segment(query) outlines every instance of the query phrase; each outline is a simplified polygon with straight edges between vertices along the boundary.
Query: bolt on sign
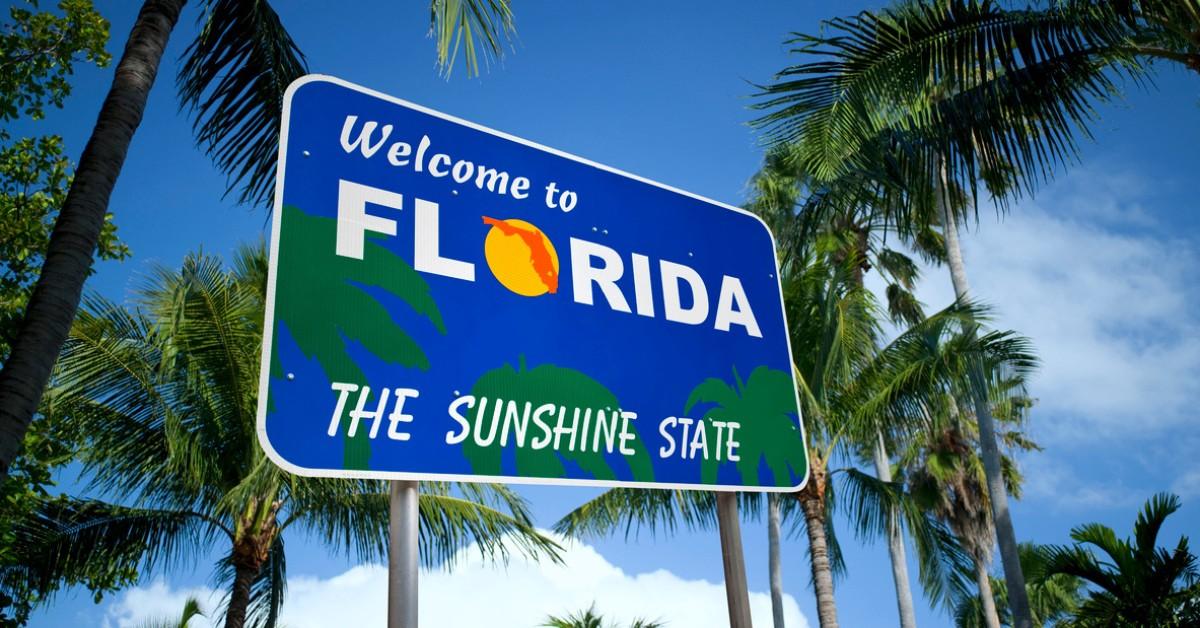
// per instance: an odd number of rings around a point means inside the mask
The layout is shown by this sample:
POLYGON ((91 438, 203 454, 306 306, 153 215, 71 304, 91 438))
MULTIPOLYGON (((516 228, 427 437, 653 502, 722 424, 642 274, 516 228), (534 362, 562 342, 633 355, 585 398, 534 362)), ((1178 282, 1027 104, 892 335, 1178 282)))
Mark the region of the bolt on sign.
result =
POLYGON ((793 490, 805 482, 808 467, 772 235, 753 214, 326 76, 310 75, 292 83, 285 98, 273 222, 258 417, 259 443, 277 464, 294 473, 318 476, 743 490, 793 490))

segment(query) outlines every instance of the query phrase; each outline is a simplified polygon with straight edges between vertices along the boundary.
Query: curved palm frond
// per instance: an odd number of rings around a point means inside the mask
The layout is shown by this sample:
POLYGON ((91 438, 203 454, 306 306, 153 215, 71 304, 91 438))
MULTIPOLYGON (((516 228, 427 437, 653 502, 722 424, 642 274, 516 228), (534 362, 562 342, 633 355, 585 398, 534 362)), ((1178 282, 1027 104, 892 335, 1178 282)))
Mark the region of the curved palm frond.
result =
MULTIPOLYGON (((525 501, 506 487, 495 485, 462 485, 468 489, 456 491, 453 484, 423 481, 419 500, 420 518, 420 557, 425 566, 445 565, 463 549, 475 544, 482 557, 505 561, 513 550, 531 558, 545 556, 557 561, 560 547, 551 539, 534 529, 525 501)), ((379 481, 295 478, 290 490, 292 503, 290 516, 281 526, 299 525, 311 531, 328 543, 355 557, 370 560, 384 560, 387 556, 389 501, 387 483, 379 481)))
POLYGON ((73 583, 85 581, 95 574, 136 574, 139 568, 150 569, 185 563, 197 557, 222 533, 231 534, 220 522, 196 512, 121 507, 96 501, 61 498, 44 502, 30 518, 17 523, 12 532, 15 539, 11 547, 18 555, 15 564, 22 567, 7 568, 1 579, 20 578, 33 590, 53 590, 51 583, 62 581, 73 583))
POLYGON ((1071 535, 1076 544, 1071 546, 1049 546, 1045 551, 1045 574, 1076 577, 1095 587, 1078 609, 1077 619, 1095 622, 1099 625, 1137 625, 1182 626, 1195 619, 1198 612, 1196 598, 1200 580, 1196 556, 1190 552, 1187 536, 1182 537, 1174 549, 1156 547, 1158 531, 1166 518, 1178 509, 1179 501, 1175 495, 1157 494, 1147 502, 1135 523, 1133 540, 1118 538, 1111 528, 1095 523, 1074 527, 1071 535), (1105 555, 1103 560, 1086 546, 1098 548, 1105 555))
POLYGON ((806 170, 826 181, 852 170, 878 171, 881 148, 910 163, 908 181, 935 181, 943 167, 962 189, 976 190, 977 181, 1007 173, 1031 189, 1055 167, 1076 155, 1075 130, 1087 134, 1095 103, 1119 93, 1111 73, 1137 77, 1142 69, 1130 55, 1121 52, 1129 40, 1130 28, 1092 10, 1089 2, 1056 3, 1044 8, 1008 9, 987 0, 938 0, 930 2, 909 2, 887 9, 831 20, 824 25, 832 34, 815 37, 798 34, 792 41, 796 52, 817 58, 782 70, 775 83, 761 87, 758 108, 769 111, 755 122, 773 143, 796 142, 806 170))
MULTIPOLYGON (((614 488, 606 491, 571 511, 555 524, 554 531, 565 536, 580 539, 604 537, 620 530, 627 539, 638 534, 645 528, 653 537, 659 533, 670 534, 681 528, 689 530, 707 530, 716 528, 716 494, 708 491, 614 488)), ((755 493, 738 493, 739 511, 749 518, 757 517, 760 510, 760 495, 755 493)))
POLYGON ((524 556, 535 558, 547 557, 556 562, 560 561, 558 552, 561 548, 554 540, 540 533, 529 524, 509 514, 449 493, 427 493, 420 496, 420 554, 424 563, 429 566, 451 564, 460 550, 473 544, 483 558, 506 560, 514 548, 524 556))
POLYGON ((477 75, 480 70, 480 61, 486 67, 503 56, 505 43, 515 34, 512 11, 509 0, 430 0, 430 34, 435 37, 437 50, 437 64, 447 77, 452 70, 460 48, 464 49, 468 75, 477 75), (482 56, 477 48, 482 49, 482 56))
POLYGON ((272 199, 283 98, 288 85, 308 71, 304 56, 267 0, 207 0, 201 13, 201 32, 184 53, 177 78, 177 85, 182 107, 190 111, 197 143, 228 178, 227 194, 240 187, 238 202, 269 205, 272 199))
POLYGON ((202 611, 198 600, 193 597, 189 597, 185 601, 181 616, 177 619, 163 619, 151 620, 138 625, 138 628, 187 628, 192 619, 205 616, 202 611))

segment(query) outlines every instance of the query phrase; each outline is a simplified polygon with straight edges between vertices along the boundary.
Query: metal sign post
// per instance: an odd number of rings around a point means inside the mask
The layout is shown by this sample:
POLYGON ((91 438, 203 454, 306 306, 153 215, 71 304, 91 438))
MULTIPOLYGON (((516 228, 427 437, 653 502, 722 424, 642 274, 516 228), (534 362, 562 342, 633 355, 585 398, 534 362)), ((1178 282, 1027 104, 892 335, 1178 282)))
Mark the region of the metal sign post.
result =
POLYGON ((417 481, 394 480, 389 483, 389 521, 388 628, 418 628, 419 523, 419 490, 417 481))
POLYGON ((717 512, 728 608, 731 628, 752 628, 748 594, 748 586, 745 572, 743 552, 737 504, 737 492, 718 492, 717 497, 717 512))

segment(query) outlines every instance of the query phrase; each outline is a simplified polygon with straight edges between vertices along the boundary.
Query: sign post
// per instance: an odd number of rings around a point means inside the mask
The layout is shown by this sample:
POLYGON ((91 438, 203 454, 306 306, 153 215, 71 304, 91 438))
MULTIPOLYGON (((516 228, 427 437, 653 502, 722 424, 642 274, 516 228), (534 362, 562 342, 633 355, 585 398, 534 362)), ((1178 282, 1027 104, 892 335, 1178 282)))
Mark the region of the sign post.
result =
POLYGON ((394 480, 389 482, 389 513, 388 628, 418 628, 419 527, 419 487, 416 481, 394 480))
MULTIPOLYGON (((258 437, 266 455, 287 471, 310 476, 391 480, 390 590, 405 604, 390 604, 389 626, 415 626, 419 480, 497 482, 731 491, 795 491, 807 480, 808 463, 773 237, 754 214, 329 77, 313 75, 296 80, 285 94, 271 239, 258 413, 258 437)), ((723 535, 729 558, 740 557, 733 493, 722 495, 723 535)))
POLYGON ((717 515, 727 598, 727 603, 731 628, 752 628, 748 594, 748 587, 744 564, 744 559, 737 503, 737 494, 732 492, 722 492, 717 494, 717 515))

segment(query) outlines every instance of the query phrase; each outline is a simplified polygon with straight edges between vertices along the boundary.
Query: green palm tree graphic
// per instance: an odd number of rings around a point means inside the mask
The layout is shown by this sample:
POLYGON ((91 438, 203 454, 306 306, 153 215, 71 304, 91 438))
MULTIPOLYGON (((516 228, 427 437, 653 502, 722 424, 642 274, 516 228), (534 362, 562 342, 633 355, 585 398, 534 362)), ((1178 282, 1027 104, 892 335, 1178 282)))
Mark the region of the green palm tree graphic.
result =
MULTIPOLYGON (((785 372, 761 366, 754 369, 745 383, 733 368, 734 386, 719 378, 707 378, 691 392, 684 409, 685 416, 701 405, 711 404, 700 418, 706 425, 707 438, 715 438, 714 421, 740 423, 743 427, 735 432, 740 459, 734 462, 744 484, 752 486, 771 484, 778 486, 795 486, 794 478, 803 477, 808 463, 802 433, 795 418, 797 411, 795 392, 791 377, 785 372), (773 477, 771 482, 763 482, 759 476, 760 463, 764 460, 773 477)), ((708 484, 716 484, 719 465, 725 463, 712 456, 701 460, 701 482, 708 484)), ((709 442, 710 451, 716 446, 716 442, 709 442)))
MULTIPOLYGON (((497 399, 516 401, 520 409, 528 403, 534 408, 547 403, 566 407, 568 413, 574 408, 604 409, 608 413, 622 408, 615 395, 599 382, 578 371, 545 363, 528 370, 522 357, 516 369, 510 363, 482 375, 470 391, 477 400, 486 397, 493 402, 497 399)), ((517 473, 525 477, 561 478, 567 474, 564 462, 574 463, 594 478, 601 480, 617 480, 618 474, 611 464, 602 439, 599 453, 591 448, 571 450, 567 447, 535 449, 529 446, 514 448, 517 473)), ((469 437, 462 445, 464 454, 470 462, 474 473, 488 475, 502 475, 502 457, 506 448, 491 446, 482 448, 469 437)), ((654 471, 649 454, 640 435, 628 444, 637 452, 632 456, 623 456, 633 480, 647 482, 654 480, 654 471)), ((490 409, 483 420, 489 427, 491 414, 490 409)), ((636 419, 630 428, 637 433, 636 419)), ((530 433, 539 432, 531 424, 530 433)))
MULTIPOLYGON (((347 354, 346 343, 355 341, 384 362, 427 370, 430 365, 425 353, 407 333, 397 325, 388 311, 366 288, 380 288, 395 296, 428 321, 443 335, 446 331, 441 314, 431 296, 428 284, 405 260, 368 239, 362 261, 335 256, 336 219, 310 215, 289 204, 283 209, 277 268, 297 269, 279 276, 275 296, 275 330, 277 338, 282 324, 305 356, 316 359, 329 380, 365 384, 367 380, 361 369, 347 354)), ((370 469, 371 443, 365 430, 354 437, 344 439, 344 469, 370 469)), ((278 342, 272 346, 271 373, 273 378, 285 377, 279 359, 278 342)))

